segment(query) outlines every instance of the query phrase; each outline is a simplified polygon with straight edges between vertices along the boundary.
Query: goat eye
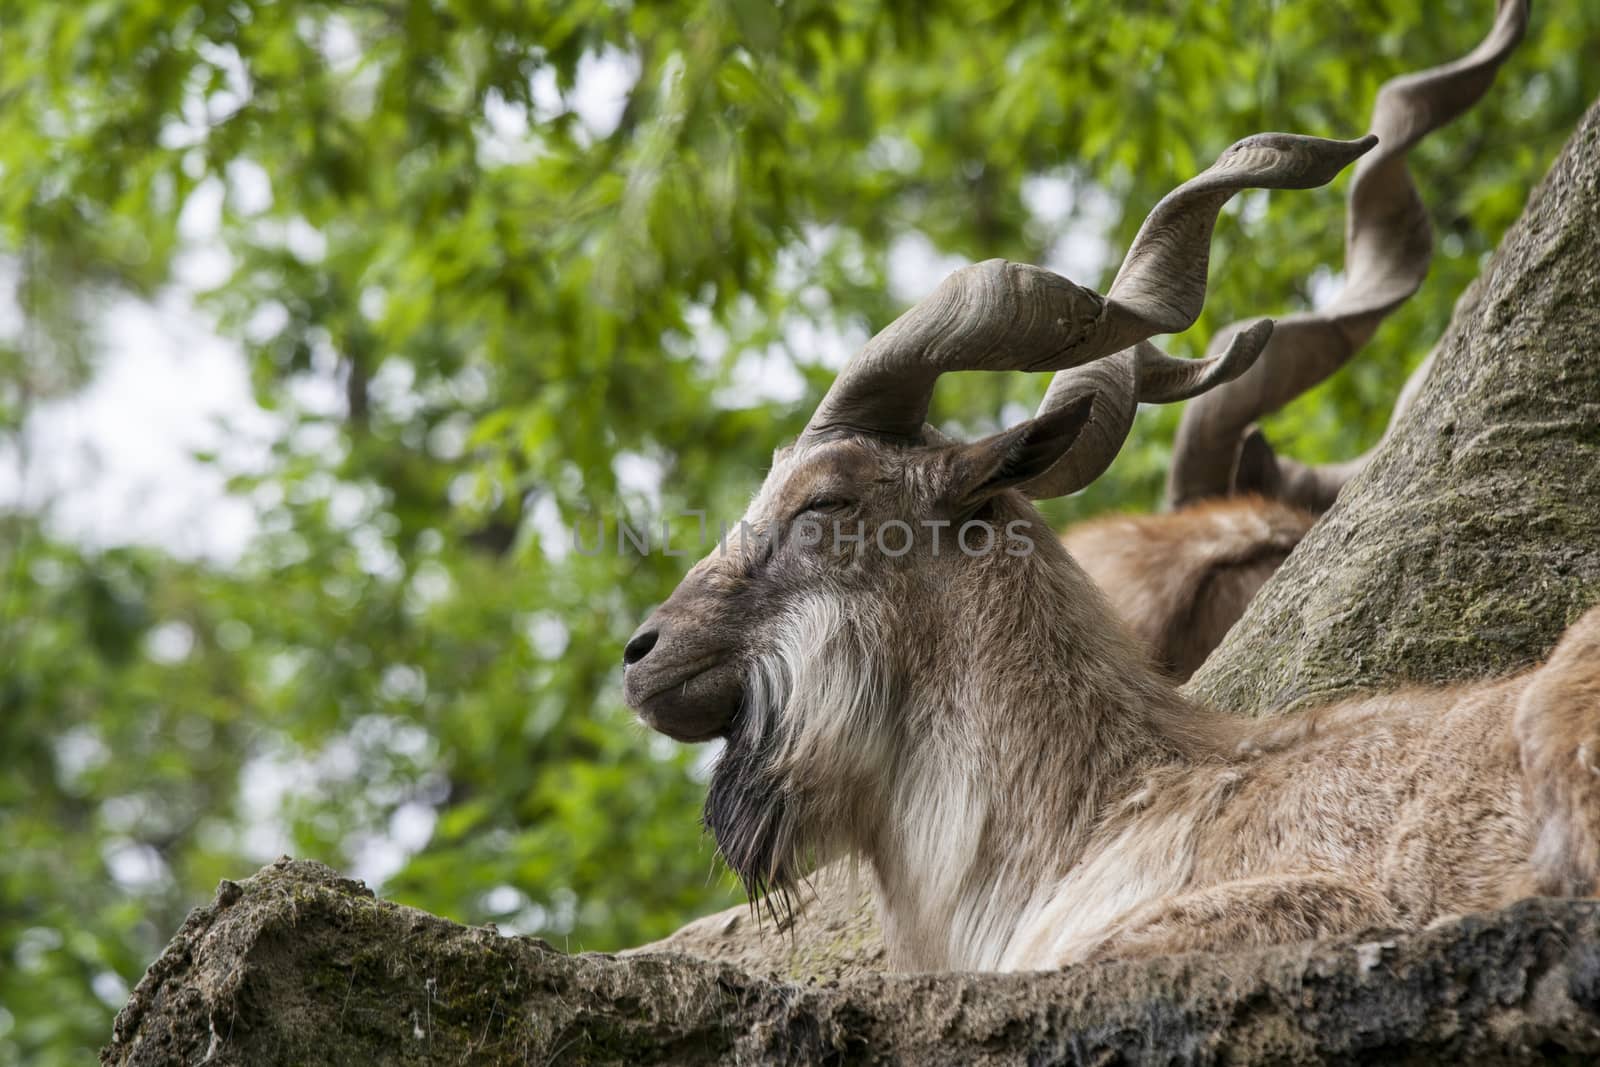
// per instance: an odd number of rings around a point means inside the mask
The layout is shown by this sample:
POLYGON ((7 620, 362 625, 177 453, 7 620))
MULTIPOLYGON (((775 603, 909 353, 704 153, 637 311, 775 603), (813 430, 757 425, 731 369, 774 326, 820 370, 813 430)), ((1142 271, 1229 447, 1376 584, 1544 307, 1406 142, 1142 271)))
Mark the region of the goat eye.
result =
POLYGON ((812 512, 823 513, 833 513, 841 511, 851 506, 851 502, 842 498, 834 497, 817 497, 807 503, 797 512, 797 516, 812 512))

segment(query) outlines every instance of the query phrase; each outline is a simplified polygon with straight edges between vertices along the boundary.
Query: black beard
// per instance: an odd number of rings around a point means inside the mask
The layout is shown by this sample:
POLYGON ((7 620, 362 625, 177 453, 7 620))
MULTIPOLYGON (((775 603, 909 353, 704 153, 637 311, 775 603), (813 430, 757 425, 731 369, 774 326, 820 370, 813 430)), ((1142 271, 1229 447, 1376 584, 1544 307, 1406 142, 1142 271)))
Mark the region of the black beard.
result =
POLYGON ((770 757, 777 746, 778 724, 766 730, 760 743, 751 742, 746 710, 742 708, 730 727, 725 745, 713 769, 701 822, 713 836, 722 857, 742 883, 753 905, 763 901, 781 929, 785 924, 778 913, 791 914, 790 892, 796 880, 793 800, 771 770, 770 757))

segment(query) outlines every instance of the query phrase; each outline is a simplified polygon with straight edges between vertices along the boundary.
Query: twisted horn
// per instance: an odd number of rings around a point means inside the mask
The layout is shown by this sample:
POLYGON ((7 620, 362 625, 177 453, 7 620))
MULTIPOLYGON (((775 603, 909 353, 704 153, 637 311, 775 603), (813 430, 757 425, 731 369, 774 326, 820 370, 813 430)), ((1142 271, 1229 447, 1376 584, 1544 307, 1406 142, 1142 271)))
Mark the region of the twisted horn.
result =
MULTIPOLYGON (((803 439, 847 432, 916 440, 920 435, 938 375, 965 369, 1045 371, 1077 367, 1140 344, 1151 335, 1184 329, 1196 319, 1203 304, 1210 238, 1218 210, 1235 193, 1246 188, 1308 188, 1322 185, 1375 143, 1371 136, 1352 142, 1286 134, 1258 134, 1230 146, 1209 169, 1170 192, 1147 217, 1106 297, 1041 268, 993 259, 961 269, 876 336, 844 367, 807 425, 803 439)), ((1184 375, 1153 355, 1141 356, 1152 382, 1214 382, 1221 366, 1230 374, 1247 358, 1236 353, 1184 375)))
POLYGON ((1039 416, 1091 395, 1095 397, 1092 417, 1070 449, 1049 470, 1022 487, 1032 498, 1045 499, 1066 495, 1089 485, 1107 469, 1128 437, 1139 402, 1166 403, 1189 399, 1246 371, 1270 339, 1274 325, 1271 320, 1261 320, 1234 332, 1224 353, 1201 360, 1175 360, 1147 341, 1087 365, 1056 373, 1038 411, 1039 416))
MULTIPOLYGON (((1433 250, 1429 217, 1406 165, 1406 154, 1422 138, 1468 110, 1488 90, 1500 65, 1523 37, 1528 17, 1528 0, 1499 0, 1495 23, 1487 37, 1468 55, 1451 63, 1390 80, 1379 90, 1370 130, 1379 137, 1379 148, 1357 165, 1349 196, 1345 259, 1346 285, 1326 309, 1282 318, 1256 364, 1225 387, 1201 396, 1183 412, 1166 489, 1171 507, 1230 492, 1234 470, 1249 471, 1273 460, 1263 437, 1243 440, 1252 421, 1277 409, 1334 373, 1368 340, 1382 320, 1415 292, 1425 277, 1433 250)), ((1348 463, 1316 475, 1297 465, 1292 477, 1281 470, 1279 488, 1285 499, 1311 506, 1332 496, 1359 464, 1348 463)))

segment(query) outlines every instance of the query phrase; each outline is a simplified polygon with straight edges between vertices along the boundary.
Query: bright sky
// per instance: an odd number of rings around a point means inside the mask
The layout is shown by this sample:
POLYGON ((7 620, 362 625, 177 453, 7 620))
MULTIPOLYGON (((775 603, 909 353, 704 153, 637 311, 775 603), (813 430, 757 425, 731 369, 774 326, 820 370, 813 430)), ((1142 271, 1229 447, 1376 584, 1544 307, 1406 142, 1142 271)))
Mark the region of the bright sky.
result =
POLYGON ((250 507, 227 493, 221 472, 192 458, 197 450, 213 450, 227 455, 231 466, 258 466, 265 446, 277 432, 277 423, 251 400, 243 355, 236 344, 222 340, 182 294, 172 292, 153 305, 126 297, 110 301, 97 328, 103 347, 101 368, 83 393, 36 409, 25 428, 26 471, 18 469, 23 457, 13 445, 0 450, 0 505, 51 503, 56 530, 69 538, 96 545, 147 543, 163 545, 179 555, 232 559, 241 552, 254 527, 250 507))

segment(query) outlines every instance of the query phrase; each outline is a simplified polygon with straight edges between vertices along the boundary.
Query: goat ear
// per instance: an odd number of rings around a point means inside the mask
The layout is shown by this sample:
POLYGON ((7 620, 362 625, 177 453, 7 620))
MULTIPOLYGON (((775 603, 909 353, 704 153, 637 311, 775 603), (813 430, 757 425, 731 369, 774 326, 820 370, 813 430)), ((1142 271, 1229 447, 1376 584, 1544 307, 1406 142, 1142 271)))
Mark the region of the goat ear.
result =
POLYGON ((964 508, 976 506, 1000 491, 1025 483, 1045 473, 1068 452, 1090 420, 1095 395, 1090 393, 1009 429, 958 448, 952 464, 954 482, 952 495, 964 508))
POLYGON ((1255 493, 1270 499, 1282 498, 1284 490, 1282 474, 1273 449, 1258 426, 1250 425, 1239 443, 1234 460, 1230 489, 1233 494, 1255 493))

